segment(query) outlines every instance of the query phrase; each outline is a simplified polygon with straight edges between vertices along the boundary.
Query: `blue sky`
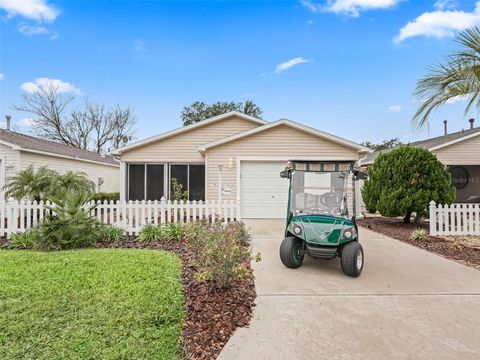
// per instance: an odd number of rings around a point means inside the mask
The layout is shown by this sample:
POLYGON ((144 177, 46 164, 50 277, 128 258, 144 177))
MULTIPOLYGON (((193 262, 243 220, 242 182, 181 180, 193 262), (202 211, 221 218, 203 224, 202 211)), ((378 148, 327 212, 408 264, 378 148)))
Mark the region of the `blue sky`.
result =
POLYGON ((0 0, 0 116, 11 114, 18 129, 28 132, 28 115, 13 111, 10 106, 21 103, 22 91, 34 91, 44 78, 58 80, 65 92, 75 93, 79 102, 87 98, 94 101, 133 107, 138 121, 138 139, 181 126, 180 113, 182 107, 198 100, 209 102, 224 100, 242 101, 252 99, 263 108, 265 120, 288 118, 358 142, 369 140, 378 142, 395 136, 407 141, 442 134, 443 119, 448 119, 451 131, 468 127, 468 116, 478 117, 477 112, 464 116, 462 102, 447 105, 431 117, 429 130, 416 131, 410 121, 416 106, 411 99, 416 80, 425 73, 425 67, 439 61, 456 46, 451 37, 467 26, 480 24, 480 9, 474 1, 340 0, 323 1, 239 2, 228 1, 204 2, 0 0))

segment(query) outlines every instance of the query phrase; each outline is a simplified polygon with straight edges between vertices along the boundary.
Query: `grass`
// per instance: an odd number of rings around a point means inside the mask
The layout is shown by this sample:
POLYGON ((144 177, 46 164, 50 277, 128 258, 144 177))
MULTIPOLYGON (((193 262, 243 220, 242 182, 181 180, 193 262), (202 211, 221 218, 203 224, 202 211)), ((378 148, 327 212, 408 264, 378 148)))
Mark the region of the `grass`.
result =
POLYGON ((149 250, 90 249, 47 253, 28 251, 0 251, 0 359, 175 359, 183 320, 183 305, 184 301, 181 282, 181 263, 174 254, 149 250))

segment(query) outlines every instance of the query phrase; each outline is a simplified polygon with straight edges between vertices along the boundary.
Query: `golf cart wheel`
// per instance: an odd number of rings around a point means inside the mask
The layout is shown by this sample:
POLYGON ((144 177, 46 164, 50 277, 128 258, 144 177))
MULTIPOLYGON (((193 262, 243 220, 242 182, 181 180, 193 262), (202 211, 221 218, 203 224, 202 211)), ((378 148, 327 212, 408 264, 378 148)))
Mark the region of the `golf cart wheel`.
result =
POLYGON ((283 240, 280 247, 280 257, 282 262, 286 267, 291 268, 297 268, 302 265, 304 257, 303 248, 303 244, 302 240, 292 236, 293 237, 288 237, 283 240))
POLYGON ((361 244, 356 241, 351 241, 353 242, 348 243, 343 246, 341 257, 341 266, 343 271, 346 275, 354 277, 358 277, 362 271, 364 262, 364 253, 361 244))

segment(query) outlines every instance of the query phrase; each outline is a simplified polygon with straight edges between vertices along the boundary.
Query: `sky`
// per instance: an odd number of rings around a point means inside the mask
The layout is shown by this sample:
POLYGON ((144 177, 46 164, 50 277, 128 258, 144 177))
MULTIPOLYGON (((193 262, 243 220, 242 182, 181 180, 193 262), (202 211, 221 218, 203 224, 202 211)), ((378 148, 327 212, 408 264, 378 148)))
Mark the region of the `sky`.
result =
POLYGON ((263 118, 270 121, 287 118, 357 142, 370 141, 377 142, 396 137, 406 142, 443 134, 443 119, 448 119, 450 132, 468 128, 468 117, 478 118, 478 111, 464 115, 465 101, 448 104, 431 116, 428 127, 417 130, 411 121, 417 105, 412 99, 416 81, 426 73, 426 67, 442 61, 447 54, 457 48, 453 37, 468 26, 480 25, 480 2, 443 0, 435 1, 379 0, 223 1, 165 1, 0 0, 0 116, 11 115, 15 128, 28 133, 35 124, 31 115, 12 110, 12 106, 22 104, 22 93, 31 93, 52 80, 65 95, 75 95, 77 105, 87 99, 112 106, 117 104, 133 108, 137 119, 136 139, 140 139, 181 126, 180 113, 183 107, 197 100, 207 102, 252 100, 263 108, 263 118))

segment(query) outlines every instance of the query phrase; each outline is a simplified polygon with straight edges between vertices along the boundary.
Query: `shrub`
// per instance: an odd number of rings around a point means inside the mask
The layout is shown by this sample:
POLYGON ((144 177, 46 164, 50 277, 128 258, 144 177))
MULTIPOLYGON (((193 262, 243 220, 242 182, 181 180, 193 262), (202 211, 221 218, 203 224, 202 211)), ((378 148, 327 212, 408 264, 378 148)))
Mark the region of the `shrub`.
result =
POLYGON ((409 239, 411 241, 419 241, 423 240, 427 238, 428 234, 427 230, 421 228, 417 228, 410 234, 409 239))
POLYGON ((184 201, 188 200, 188 192, 183 190, 183 186, 181 183, 180 184, 176 178, 172 178, 171 180, 172 196, 173 200, 180 201, 184 201))
POLYGON ((139 241, 144 242, 159 241, 164 239, 165 237, 164 229, 162 225, 148 224, 144 226, 139 235, 138 238, 139 241))
POLYGON ((119 242, 125 238, 125 231, 122 229, 118 227, 110 225, 104 225, 103 227, 102 225, 100 237, 103 241, 111 243, 119 242))
POLYGON ((33 228, 24 232, 12 234, 9 243, 9 248, 22 249, 28 249, 33 248, 38 240, 39 236, 39 232, 37 228, 33 228))
POLYGON ((95 202, 100 201, 103 203, 105 201, 109 201, 107 202, 114 201, 118 201, 120 198, 120 193, 118 192, 109 192, 111 193, 105 192, 99 192, 93 194, 92 198, 95 202))
POLYGON ((200 222, 187 225, 184 236, 187 241, 190 248, 196 255, 196 265, 199 271, 197 275, 197 281, 203 281, 212 280, 218 283, 222 288, 229 288, 235 279, 247 276, 250 272, 250 265, 252 260, 260 261, 260 254, 253 258, 249 247, 245 246, 241 239, 246 235, 243 233, 244 227, 234 224, 230 224, 226 226, 220 223, 216 223, 212 225, 205 222, 200 222))
POLYGON ((410 222, 411 215, 415 212, 418 216, 425 215, 430 201, 449 205, 455 199, 455 189, 452 184, 450 175, 446 167, 428 150, 406 146, 402 146, 389 152, 380 154, 368 171, 369 177, 366 181, 362 191, 363 199, 369 212, 376 212, 389 217, 402 216, 405 222, 410 222))
POLYGON ((165 228, 165 235, 168 240, 173 240, 182 238, 184 229, 184 225, 176 223, 168 223, 165 228))
POLYGON ((39 236, 35 246, 38 250, 47 251, 68 249, 93 246, 99 238, 101 231, 101 226, 96 219, 92 217, 90 213, 96 206, 87 206, 87 203, 91 201, 91 193, 83 191, 65 191, 62 197, 49 197, 48 199, 53 202, 54 206, 46 206, 50 213, 39 227, 39 236))

